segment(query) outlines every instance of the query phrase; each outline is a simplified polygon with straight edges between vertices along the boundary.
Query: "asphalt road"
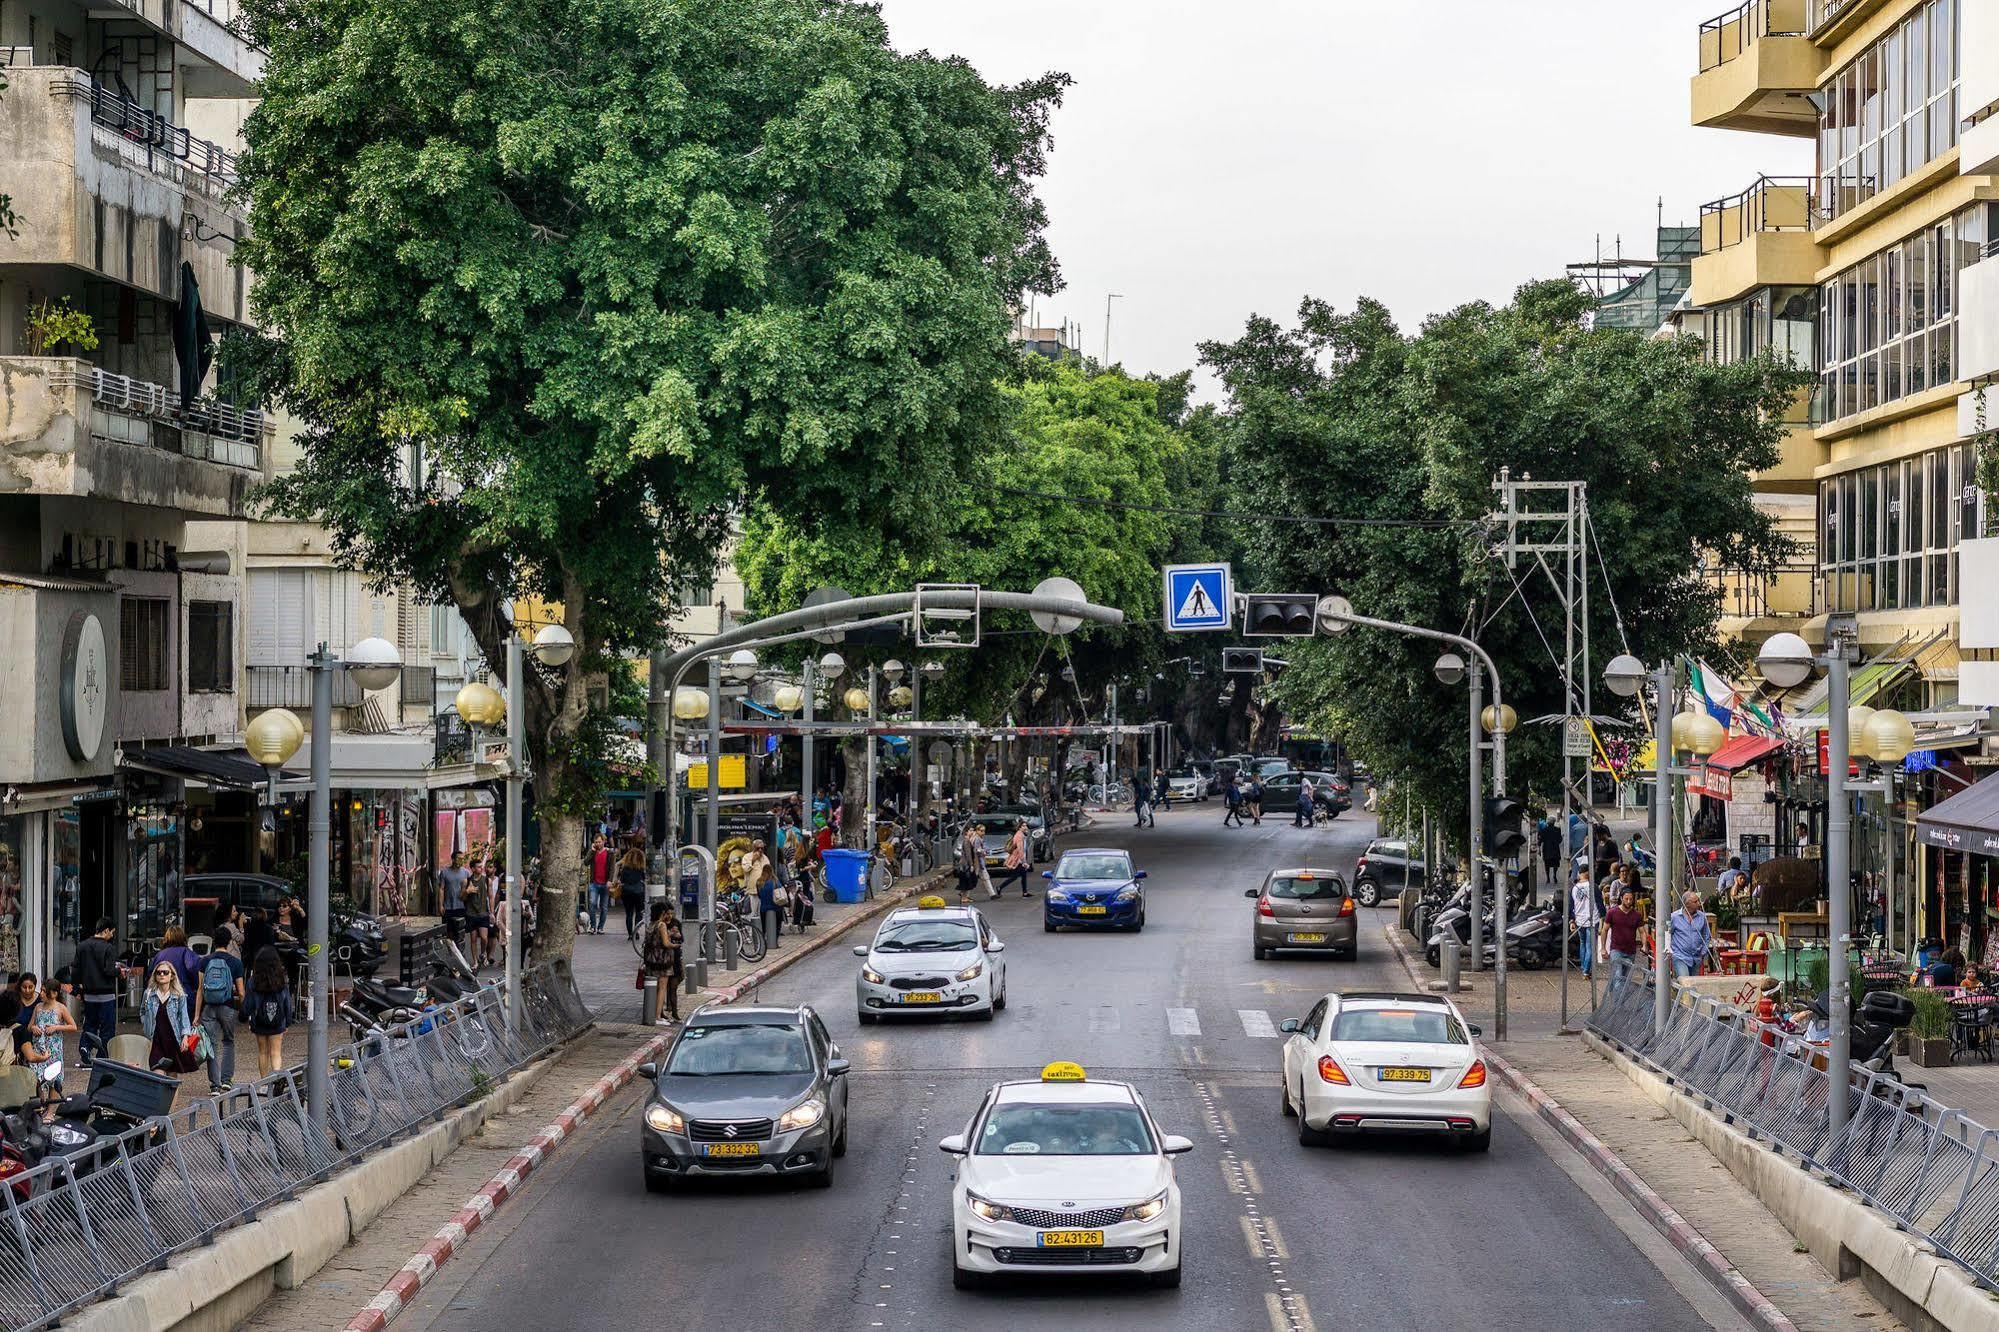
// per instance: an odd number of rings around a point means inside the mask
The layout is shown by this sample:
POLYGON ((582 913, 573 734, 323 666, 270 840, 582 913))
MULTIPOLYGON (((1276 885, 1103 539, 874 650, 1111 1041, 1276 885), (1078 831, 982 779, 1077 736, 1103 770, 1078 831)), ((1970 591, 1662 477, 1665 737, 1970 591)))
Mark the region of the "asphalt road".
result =
POLYGON ((1408 980, 1380 935, 1386 911, 1364 913, 1360 960, 1251 960, 1244 890, 1277 864, 1328 863, 1347 875, 1373 824, 1348 815, 1328 829, 1298 830, 1276 816, 1251 829, 1221 828, 1221 805, 1210 801, 1139 832, 1115 816, 1085 840, 1131 847, 1148 876, 1148 928, 1140 935, 1044 934, 1037 904, 1015 897, 986 907, 1007 947, 1010 1008, 990 1024, 950 1019, 860 1027, 854 1017, 853 956, 844 946, 824 950, 766 985, 764 1000, 814 1003, 853 1065, 850 1151, 830 1192, 784 1183, 722 1181, 652 1197, 638 1168, 636 1087, 603 1113, 427 1290, 399 1325, 435 1329, 697 1327, 709 1330, 995 1327, 1386 1329, 1480 1326, 1510 1317, 1556 1328, 1697 1328, 1730 1321, 1664 1247, 1653 1243, 1588 1172, 1550 1157, 1518 1106, 1502 1106, 1489 1155, 1411 1141, 1307 1151, 1279 1111, 1277 1024, 1333 988, 1405 988, 1408 980), (1187 1233, 1183 1289, 1043 1280, 973 1293, 951 1288, 948 1247, 950 1163, 934 1142, 963 1128, 985 1086, 1063 1057, 1139 1086, 1163 1128, 1197 1141, 1179 1166, 1187 1233))

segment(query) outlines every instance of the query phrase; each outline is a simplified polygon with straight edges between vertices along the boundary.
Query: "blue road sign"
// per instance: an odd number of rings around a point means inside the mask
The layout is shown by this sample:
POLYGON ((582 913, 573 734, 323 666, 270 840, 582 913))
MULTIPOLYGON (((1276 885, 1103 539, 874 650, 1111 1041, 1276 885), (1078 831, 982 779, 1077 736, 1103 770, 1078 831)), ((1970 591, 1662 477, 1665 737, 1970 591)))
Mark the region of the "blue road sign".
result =
POLYGON ((1229 629, 1233 620, 1232 577, 1230 564, 1223 563, 1168 565, 1163 571, 1164 626, 1168 632, 1187 632, 1229 629))

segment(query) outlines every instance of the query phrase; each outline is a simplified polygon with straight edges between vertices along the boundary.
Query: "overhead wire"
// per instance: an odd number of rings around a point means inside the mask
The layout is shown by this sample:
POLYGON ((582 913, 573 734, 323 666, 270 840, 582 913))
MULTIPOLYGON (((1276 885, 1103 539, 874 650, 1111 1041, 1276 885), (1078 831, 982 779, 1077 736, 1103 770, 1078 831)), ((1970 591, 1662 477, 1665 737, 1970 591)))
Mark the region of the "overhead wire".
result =
POLYGON ((1225 511, 1150 504, 1060 493, 1007 485, 995 485, 987 488, 999 493, 1058 502, 1174 516, 1332 527, 1362 527, 1442 530, 1451 529, 1474 529, 1484 525, 1483 520, 1369 518, 1349 516, 1312 516, 1258 513, 1250 515, 1225 511))

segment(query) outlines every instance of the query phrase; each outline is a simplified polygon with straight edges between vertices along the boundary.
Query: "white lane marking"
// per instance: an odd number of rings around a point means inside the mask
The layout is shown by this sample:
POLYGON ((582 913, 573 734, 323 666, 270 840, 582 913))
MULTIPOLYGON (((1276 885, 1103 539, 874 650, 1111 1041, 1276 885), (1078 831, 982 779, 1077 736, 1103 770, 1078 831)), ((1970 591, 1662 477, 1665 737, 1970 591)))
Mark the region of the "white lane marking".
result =
POLYGON ((1187 1008, 1168 1008, 1166 1012, 1170 1034, 1175 1036, 1198 1037, 1202 1034, 1200 1020, 1196 1010, 1187 1008))
POLYGON ((1100 1006, 1092 1009, 1087 1027, 1091 1034, 1114 1034, 1120 1032, 1120 1019, 1118 1010, 1114 1007, 1100 1006))
POLYGON ((1276 1038, 1279 1034, 1267 1011, 1263 1010, 1238 1010, 1238 1015, 1246 1035, 1253 1038, 1276 1038))

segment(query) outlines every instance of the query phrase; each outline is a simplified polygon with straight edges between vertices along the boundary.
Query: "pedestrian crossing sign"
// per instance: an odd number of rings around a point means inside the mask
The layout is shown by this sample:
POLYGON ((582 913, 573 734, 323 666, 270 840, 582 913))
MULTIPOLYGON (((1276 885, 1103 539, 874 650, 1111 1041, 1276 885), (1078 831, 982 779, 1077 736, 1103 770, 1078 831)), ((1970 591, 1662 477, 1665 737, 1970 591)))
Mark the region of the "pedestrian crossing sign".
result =
POLYGON ((1229 629, 1233 621, 1233 607, 1231 566, 1225 563, 1167 565, 1163 571, 1164 593, 1164 626, 1170 633, 1229 629))

